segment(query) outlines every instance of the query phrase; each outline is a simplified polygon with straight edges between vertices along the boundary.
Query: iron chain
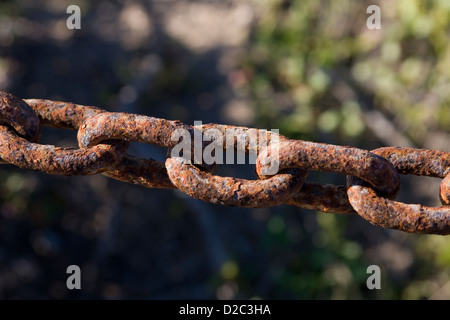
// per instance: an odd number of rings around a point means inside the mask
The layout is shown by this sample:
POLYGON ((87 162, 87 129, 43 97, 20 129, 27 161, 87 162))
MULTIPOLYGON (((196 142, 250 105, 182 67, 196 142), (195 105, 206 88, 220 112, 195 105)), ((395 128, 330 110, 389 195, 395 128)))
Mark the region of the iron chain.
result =
MULTIPOLYGON (((220 133, 232 129, 250 137, 262 134, 261 130, 250 128, 211 124, 191 126, 180 122, 133 114, 108 112, 102 109, 70 103, 36 99, 22 100, 6 92, 0 92, 0 161, 28 169, 59 175, 90 175, 99 173, 118 180, 153 188, 178 189, 195 198, 222 205, 259 208, 279 205, 284 203, 304 208, 333 213, 357 214, 375 225, 407 232, 450 235, 450 153, 435 150, 389 147, 369 151, 357 148, 289 139, 281 135, 268 134, 268 140, 277 141, 258 153, 256 161, 257 180, 250 180, 212 175, 216 164, 198 163, 183 157, 168 157, 164 163, 151 159, 140 159, 127 154, 129 142, 135 141, 173 148, 177 142, 172 140, 172 134, 179 129, 185 130, 193 138, 209 129, 213 129, 220 133), (397 202, 395 198, 400 188, 400 173, 441 178, 440 198, 442 207, 428 207, 397 202), (39 144, 40 125, 77 130, 79 149, 59 147, 39 144), (323 185, 305 182, 309 170, 347 174, 347 186, 323 185), (274 154, 277 147, 278 172, 272 176, 263 173, 270 157, 274 154)), ((225 136, 224 145, 237 146, 236 138, 225 136)), ((256 151, 245 145, 245 152, 256 151)), ((208 144, 201 144, 204 149, 208 144)))

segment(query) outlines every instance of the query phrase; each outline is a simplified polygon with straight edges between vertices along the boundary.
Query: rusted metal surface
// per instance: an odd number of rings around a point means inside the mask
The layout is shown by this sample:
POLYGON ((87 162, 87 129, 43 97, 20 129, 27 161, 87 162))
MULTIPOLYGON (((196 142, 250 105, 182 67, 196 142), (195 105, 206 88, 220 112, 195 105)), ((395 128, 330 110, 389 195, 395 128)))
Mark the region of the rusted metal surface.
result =
MULTIPOLYGON (((11 129, 5 126, 0 126, 0 155, 2 162, 11 163, 19 167, 44 172, 49 174, 72 175, 84 175, 95 174, 113 168, 125 154, 127 145, 120 141, 97 145, 91 148, 80 149, 66 148, 59 148, 54 146, 32 143, 38 140, 41 114, 48 118, 68 118, 68 114, 58 117, 59 106, 68 104, 54 103, 39 103, 39 101, 31 101, 32 107, 20 99, 4 92, 0 92, 1 105, 0 106, 1 118, 4 123, 9 125, 20 135, 25 138, 20 137, 11 129), (44 108, 47 104, 51 108, 44 108)), ((79 110, 84 108, 71 105, 75 111, 70 115, 77 115, 70 121, 74 124, 65 126, 76 128, 83 119, 77 120, 78 115, 87 115, 79 110)))
MULTIPOLYGON (((26 101, 37 114, 42 125, 53 127, 79 130, 78 134, 80 147, 89 149, 104 141, 115 140, 112 146, 120 146, 121 151, 116 151, 116 158, 113 164, 103 163, 98 163, 101 172, 107 176, 122 181, 140 185, 150 188, 174 188, 167 175, 164 163, 151 159, 141 159, 128 155, 123 156, 128 144, 122 140, 152 143, 162 146, 173 146, 177 142, 170 139, 172 132, 177 129, 185 129, 192 133, 194 129, 177 121, 172 121, 123 113, 110 113, 96 107, 64 102, 39 99, 27 99, 26 101)), ((83 159, 76 159, 79 153, 74 154, 72 150, 67 151, 69 155, 75 154, 75 159, 70 156, 65 158, 66 154, 61 153, 61 149, 55 149, 45 156, 52 158, 57 154, 70 164, 77 160, 79 162, 83 159)), ((57 171, 67 175, 76 174, 86 174, 84 170, 71 170, 63 172, 53 169, 48 171, 53 173, 57 171)), ((39 170, 32 165, 22 163, 18 166, 39 170)), ((109 150, 110 154, 114 154, 114 150, 109 150)), ((72 167, 77 167, 75 163, 72 167)))
POLYGON ((450 206, 432 207, 428 207, 416 204, 407 204, 391 200, 378 196, 374 190, 366 185, 362 180, 355 178, 349 178, 349 184, 348 195, 351 203, 360 216, 372 223, 372 224, 386 228, 399 230, 412 233, 435 234, 446 235, 450 234, 450 206))
POLYGON ((440 199, 442 204, 446 205, 450 205, 450 172, 444 179, 441 183, 440 188, 440 199))
POLYGON ((99 173, 106 170, 114 168, 126 152, 126 146, 120 141, 97 145, 89 148, 78 149, 68 148, 61 148, 49 145, 43 145, 30 142, 18 136, 10 129, 0 125, 0 156, 2 160, 15 165, 21 168, 35 170, 50 174, 65 175, 87 175, 99 173))
POLYGON ((440 198, 443 205, 450 205, 450 153, 437 150, 428 150, 412 148, 384 147, 371 151, 385 158, 394 165, 400 174, 409 174, 421 176, 425 176, 443 178, 440 188, 440 198))
POLYGON ((309 183, 305 182, 299 192, 287 201, 288 204, 297 206, 302 208, 330 213, 349 214, 357 214, 348 200, 346 186, 341 186, 329 184, 322 184, 309 183))
POLYGON ((171 181, 178 189, 195 198, 212 203, 230 206, 234 206, 258 208, 275 206, 283 203, 299 191, 306 177, 306 171, 298 170, 287 170, 272 177, 266 180, 250 180, 228 177, 222 177, 213 175, 202 171, 195 167, 183 158, 179 157, 166 159, 166 165, 171 181))
MULTIPOLYGON (((298 192, 306 178, 308 172, 298 169, 285 170, 267 180, 251 180, 218 176, 199 170, 188 161, 180 157, 175 157, 166 159, 166 167, 171 181, 176 187, 192 197, 209 202, 229 206, 234 206, 258 208, 274 206, 281 204, 298 192)), ((246 153, 259 151, 259 141, 263 135, 270 143, 273 134, 264 130, 226 125, 206 124, 195 127, 203 132, 213 129, 222 137, 222 148, 226 149, 230 146, 235 152, 239 147, 239 151, 246 153), (238 144, 238 140, 244 143, 238 144)))
POLYGON ((278 133, 259 129, 216 124, 187 125, 180 122, 126 113, 112 113, 95 107, 57 101, 34 99, 21 100, 6 92, 0 92, 0 163, 10 163, 19 167, 53 174, 72 175, 84 175, 100 173, 115 179, 152 188, 179 189, 195 198, 217 204, 258 208, 274 206, 284 203, 304 208, 332 213, 357 214, 374 224, 382 227, 417 233, 450 234, 450 153, 435 150, 389 147, 369 151, 356 148, 289 139, 278 133), (219 140, 223 148, 258 154, 255 168, 260 180, 250 180, 212 175, 216 163, 205 164, 203 157, 198 163, 197 152, 203 153, 214 142, 216 147, 219 140), (400 187, 399 174, 412 174, 442 178, 439 196, 443 205, 435 208, 393 201, 400 187), (189 143, 186 151, 190 157, 172 155, 169 151, 166 163, 150 159, 140 159, 127 154, 129 141, 149 143, 165 147, 170 151, 177 146, 180 139, 171 139, 178 128, 188 133, 189 143), (41 125, 78 130, 79 149, 38 144, 41 125), (347 175, 347 187, 327 184, 305 183, 308 169, 347 175), (274 163, 278 165, 278 171, 268 173, 263 170, 274 163), (195 143, 200 136, 200 147, 195 143))
POLYGON ((25 102, 30 105, 38 116, 42 125, 51 127, 73 129, 78 130, 82 123, 91 117, 107 111, 95 107, 80 105, 72 103, 39 99, 26 99, 25 102))
POLYGON ((421 176, 426 176, 443 178, 450 173, 450 153, 436 150, 428 150, 412 148, 385 147, 370 151, 386 159, 402 174, 409 174, 421 176))
MULTIPOLYGON (((279 166, 280 170, 287 168, 301 168, 307 170, 319 170, 325 172, 331 172, 354 176, 358 177, 369 182, 376 188, 385 195, 392 198, 396 196, 400 187, 399 175, 390 162, 383 158, 368 151, 356 148, 295 140, 287 140, 285 141, 280 141, 279 150, 279 166)), ((261 174, 263 167, 263 160, 260 155, 256 164, 256 171, 261 178, 266 178, 261 174)))
POLYGON ((139 115, 124 113, 103 113, 88 118, 81 126, 78 132, 78 140, 80 147, 88 147, 99 143, 104 140, 117 139, 128 141, 134 141, 148 143, 171 148, 179 142, 171 140, 172 134, 176 129, 187 130, 193 137, 194 131, 193 126, 185 125, 178 121, 174 121, 139 115))
MULTIPOLYGON (((173 121, 145 116, 126 113, 101 113, 90 117, 80 126, 78 133, 78 143, 81 148, 94 146, 103 141, 112 139, 123 141, 133 141, 152 144, 169 148, 173 147, 179 143, 179 139, 173 139, 172 135, 177 129, 188 133, 192 141, 194 141, 195 128, 177 121, 173 121)), ((119 180, 142 185, 146 187, 167 188, 173 187, 169 180, 163 163, 152 159, 141 159, 133 157, 129 157, 123 160, 114 170, 104 174, 119 180)), ((214 170, 216 164, 208 165, 203 162, 199 165, 208 172, 214 170)), ((194 155, 194 150, 191 150, 191 154, 194 155)))
POLYGON ((125 156, 114 168, 103 173, 104 175, 117 180, 143 186, 149 188, 157 188, 174 189, 175 187, 171 182, 168 176, 165 164, 153 159, 143 159, 134 157, 126 154, 125 156))
POLYGON ((236 126, 210 123, 208 124, 203 124, 195 127, 203 132, 207 130, 217 130, 221 134, 224 139, 223 143, 224 149, 228 146, 236 148, 238 145, 237 141, 239 136, 240 137, 246 140, 246 144, 242 144, 243 149, 241 151, 246 153, 253 152, 257 152, 261 151, 259 142, 263 136, 266 140, 267 144, 270 144, 276 137, 279 141, 288 139, 284 136, 270 131, 253 128, 238 126, 236 126), (250 142, 257 142, 257 144, 253 144, 250 142))
MULTIPOLYGON (((368 184, 357 178, 353 177, 349 177, 347 191, 350 202, 359 215, 373 224, 386 228, 395 229, 407 232, 445 235, 450 234, 450 206, 446 205, 439 207, 428 207, 416 204, 407 204, 389 200, 377 194, 368 184)), ((438 151, 418 149, 389 147, 375 150, 372 152, 385 156, 396 168, 400 173, 444 178, 450 170, 449 153, 438 151)), ((448 204, 448 175, 441 184, 441 192, 440 196, 442 201, 448 204)))
POLYGON ((22 100, 6 92, 0 91, 0 124, 10 126, 21 136, 30 141, 37 141, 39 137, 40 127, 38 117, 30 106, 22 100))

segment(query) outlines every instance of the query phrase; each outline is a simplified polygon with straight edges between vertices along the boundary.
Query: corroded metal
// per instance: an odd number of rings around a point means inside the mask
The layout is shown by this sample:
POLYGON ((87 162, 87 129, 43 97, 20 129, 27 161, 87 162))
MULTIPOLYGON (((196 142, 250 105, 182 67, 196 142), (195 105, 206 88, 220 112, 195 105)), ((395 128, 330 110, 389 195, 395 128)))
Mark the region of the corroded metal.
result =
POLYGON ((93 114, 91 110, 95 112, 102 112, 100 109, 44 100, 28 100, 31 106, 22 100, 2 91, 0 97, 1 103, 0 108, 2 121, 12 127, 21 137, 12 130, 5 126, 0 126, 0 155, 2 162, 10 163, 22 168, 40 171, 50 174, 69 175, 86 175, 99 173, 115 167, 125 154, 128 144, 122 141, 110 141, 88 148, 78 149, 57 147, 32 143, 38 139, 40 120, 45 119, 44 123, 53 123, 58 127, 66 127, 76 129, 89 116, 93 114))
MULTIPOLYGON (((90 117, 82 123, 78 131, 78 143, 81 148, 94 146, 103 141, 112 139, 120 141, 133 141, 152 144, 169 148, 176 146, 180 140, 174 134, 177 130, 188 135, 193 143, 196 133, 201 135, 193 126, 183 124, 179 121, 173 121, 147 116, 124 113, 100 113, 90 117)), ((173 187, 169 180, 163 163, 152 159, 141 159, 133 157, 127 157, 113 170, 104 174, 119 180, 141 185, 146 187, 167 188, 173 187)), ((202 162, 199 165, 209 172, 215 169, 215 164, 208 165, 202 162)), ((200 151, 203 147, 203 141, 200 141, 200 151)), ((194 155, 194 150, 190 150, 191 154, 194 155)))
POLYGON ((294 196, 287 200, 287 204, 296 206, 307 209, 331 213, 348 214, 357 214, 349 202, 345 186, 341 186, 329 184, 321 184, 309 183, 305 182, 299 191, 294 196))
POLYGON ((416 204, 407 204, 391 200, 378 196, 375 191, 361 180, 356 178, 349 178, 349 184, 348 195, 351 203, 360 216, 372 223, 372 224, 386 228, 399 230, 412 233, 436 234, 445 235, 450 234, 450 206, 432 207, 428 207, 416 204))
MULTIPOLYGON (((369 182, 376 188, 385 195, 391 198, 396 196, 400 187, 400 182, 398 173, 389 161, 377 155, 365 150, 351 147, 341 146, 297 140, 280 141, 278 158, 280 170, 287 168, 301 168, 307 170, 319 170, 325 172, 331 172, 354 176, 358 177, 369 182)), ((258 157, 256 165, 256 172, 262 178, 267 178, 262 175, 264 155, 258 157)))
POLYGON ((340 146, 289 139, 277 133, 258 129, 216 124, 186 125, 181 122, 125 113, 112 113, 95 107, 57 101, 34 99, 21 100, 8 93, 0 91, 0 163, 10 163, 22 168, 37 170, 51 174, 74 175, 84 175, 100 173, 115 179, 152 188, 179 189, 196 198, 217 204, 258 208, 274 206, 284 203, 314 210, 333 213, 358 214, 375 225, 415 233, 450 234, 450 153, 435 150, 389 147, 368 151, 352 147, 340 146), (203 157, 198 161, 198 153, 214 150, 219 140, 223 147, 258 155, 255 168, 260 180, 250 180, 216 176, 211 173, 215 167, 215 163, 205 163, 203 157), (411 174, 443 178, 440 188, 441 207, 429 207, 402 203, 393 200, 398 192, 400 185, 399 174, 411 174), (178 147, 180 137, 174 139, 173 134, 179 129, 187 133, 190 140, 185 154, 179 156, 169 153, 165 163, 150 159, 142 159, 126 154, 129 141, 137 141, 167 147, 169 151, 178 147), (41 125, 78 130, 79 149, 38 144, 41 125), (347 187, 327 184, 305 183, 308 169, 347 175, 347 187), (278 170, 272 174, 263 170, 276 163, 278 170))
POLYGON ((44 99, 26 99, 25 102, 30 105, 38 116, 40 120, 41 125, 58 128, 64 128, 78 130, 84 121, 95 115, 102 113, 107 111, 91 106, 87 106, 66 102, 46 100, 44 99))
POLYGON ((87 175, 99 173, 114 168, 126 152, 127 146, 119 141, 106 144, 101 144, 88 148, 79 149, 67 148, 61 148, 49 145, 44 145, 30 142, 23 138, 17 136, 13 130, 4 126, 0 126, 0 156, 2 160, 15 165, 21 168, 35 170, 50 174, 65 175, 87 175))
POLYGON ((171 181, 178 189, 195 198, 212 203, 230 206, 234 206, 258 208, 274 206, 284 203, 292 196, 299 191, 306 177, 306 171, 290 169, 280 173, 266 180, 250 180, 228 177, 222 177, 213 175, 202 171, 190 164, 186 159, 179 157, 175 157, 166 159, 166 165, 171 181))
POLYGON ((260 152, 260 141, 263 136, 265 140, 264 143, 270 144, 276 137, 279 141, 283 140, 287 140, 288 138, 280 134, 265 130, 258 129, 239 126, 226 125, 220 124, 208 123, 210 124, 203 124, 195 127, 203 132, 207 130, 217 130, 221 134, 224 139, 223 144, 224 149, 228 146, 236 148, 238 145, 238 136, 244 139, 246 143, 242 144, 243 149, 241 151, 246 153, 253 152, 260 152), (251 142, 258 142, 255 144, 251 142))
POLYGON ((436 150, 431 150, 412 148, 384 147, 370 151, 388 160, 397 169, 400 174, 409 174, 421 176, 426 176, 444 178, 450 171, 450 153, 436 150))
POLYGON ((21 136, 30 141, 37 141, 39 137, 40 127, 38 117, 30 106, 22 100, 6 92, 0 91, 0 124, 10 126, 21 136))
POLYGON ((149 188, 159 188, 174 189, 175 187, 171 182, 168 176, 164 163, 151 159, 143 159, 134 157, 126 154, 124 157, 114 168, 103 173, 104 175, 117 180, 134 184, 137 184, 149 188))
MULTIPOLYGON (((300 190, 307 175, 306 170, 297 169, 285 170, 267 180, 253 180, 216 176, 198 169, 185 159, 180 157, 173 157, 166 160, 166 166, 170 180, 176 187, 192 197, 205 201, 222 205, 259 208, 279 205, 285 202, 300 190)), ((204 124, 195 128, 204 133, 208 130, 215 129, 222 138, 220 147, 224 149, 230 148, 244 153, 257 152, 260 148, 261 137, 266 142, 270 143, 274 134, 268 131, 251 128, 212 124, 204 124)), ((213 134, 214 140, 218 138, 213 134)))
POLYGON ((412 148, 384 147, 371 151, 386 159, 394 165, 400 174, 408 174, 422 176, 437 177, 443 179, 440 186, 440 198, 443 205, 450 205, 450 153, 437 150, 428 150, 412 148))
POLYGON ((178 129, 185 130, 193 136, 194 130, 193 126, 185 125, 178 121, 173 121, 145 116, 126 113, 102 113, 88 118, 81 126, 78 132, 78 140, 80 147, 88 147, 99 143, 104 140, 117 139, 128 141, 135 141, 153 144, 170 148, 177 144, 178 140, 173 141, 171 138, 174 131, 178 129))
MULTIPOLYGON (((350 202, 359 215, 373 224, 386 228, 395 229, 407 232, 445 235, 450 233, 450 206, 446 205, 439 207, 429 207, 416 204, 407 204, 395 201, 389 200, 377 194, 374 189, 360 179, 353 177, 348 177, 347 181, 348 187, 347 191, 350 202)), ((373 152, 384 156, 391 161, 398 171, 404 174, 410 174, 440 177, 444 178, 450 170, 450 154, 445 152, 419 149, 387 147, 375 150, 373 152)), ((444 202, 448 200, 448 177, 443 180, 441 187, 441 198, 444 202)))
POLYGON ((442 204, 446 205, 450 205, 450 172, 443 180, 441 183, 440 188, 440 199, 442 204))

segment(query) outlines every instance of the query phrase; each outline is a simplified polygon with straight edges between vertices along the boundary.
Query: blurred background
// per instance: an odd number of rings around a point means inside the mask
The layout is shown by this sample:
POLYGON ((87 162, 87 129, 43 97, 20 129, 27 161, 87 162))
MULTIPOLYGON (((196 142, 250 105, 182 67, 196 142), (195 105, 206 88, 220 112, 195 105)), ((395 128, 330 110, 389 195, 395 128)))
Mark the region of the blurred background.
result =
MULTIPOLYGON (((413 0, 383 1, 267 0, 49 1, 18 0, 0 2, 0 88, 22 98, 44 98, 97 106, 106 110, 138 113, 193 124, 194 120, 273 129, 291 138, 372 149, 383 146, 409 146, 450 151, 450 28, 450 2, 445 0, 425 1, 413 0), (81 8, 81 30, 66 29, 67 7, 73 3, 81 8), (366 8, 373 4, 381 7, 381 30, 368 30, 366 8)), ((0 169, 0 299, 450 299, 450 237, 408 234, 376 227, 357 216, 325 214, 286 205, 264 209, 229 208, 202 202, 172 190, 154 190, 119 182, 100 175, 84 177, 51 176, 3 164, 0 169), (73 263, 81 267, 82 290, 66 289, 66 268, 73 263), (381 290, 366 289, 366 268, 373 263, 381 267, 381 290)), ((402 189, 397 200, 438 207, 439 179, 402 176, 402 189)), ((43 128, 42 143, 76 147, 76 132, 43 128)), ((129 153, 164 160, 165 149, 132 143, 129 153)), ((242 165, 222 165, 219 171, 221 175, 254 178, 253 169, 242 165)), ((310 172, 309 181, 345 184, 344 176, 310 172)))

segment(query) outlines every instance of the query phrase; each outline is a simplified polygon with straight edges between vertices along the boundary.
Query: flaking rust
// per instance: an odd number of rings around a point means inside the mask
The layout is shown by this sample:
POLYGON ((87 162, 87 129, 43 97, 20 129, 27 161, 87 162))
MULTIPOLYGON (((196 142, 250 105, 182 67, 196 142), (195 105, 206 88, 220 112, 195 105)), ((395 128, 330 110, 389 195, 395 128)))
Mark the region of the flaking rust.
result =
POLYGON ((82 124, 78 132, 78 140, 80 147, 88 147, 99 143, 104 140, 113 139, 118 139, 128 141, 135 141, 153 144, 166 147, 174 147, 178 142, 171 139, 173 132, 178 129, 185 130, 193 134, 194 130, 191 126, 183 124, 178 121, 172 121, 151 117, 125 113, 103 113, 91 117, 82 124))
POLYGON ((30 105, 38 116, 41 123, 41 125, 58 128, 64 128, 78 130, 82 123, 91 117, 107 111, 91 106, 87 106, 71 103, 58 101, 54 101, 42 99, 26 99, 25 102, 30 105))
POLYGON ((10 129, 0 125, 0 144, 2 147, 0 150, 0 156, 2 160, 15 165, 21 168, 35 170, 50 174, 63 175, 89 175, 99 173, 106 170, 114 168, 126 152, 126 146, 120 141, 103 144, 81 149, 61 148, 49 145, 43 145, 30 142, 18 136, 10 129))
MULTIPOLYGON (((78 143, 81 148, 93 146, 103 141, 112 139, 117 140, 133 141, 152 144, 169 148, 170 149, 179 143, 179 139, 173 139, 174 132, 178 130, 189 134, 191 141, 194 141, 195 128, 189 125, 184 124, 179 121, 174 121, 152 117, 125 113, 101 113, 88 118, 80 127, 78 134, 78 143)), ((127 156, 113 169, 104 174, 118 180, 125 181, 151 188, 173 188, 167 174, 164 163, 151 159, 143 159, 127 156)), ((215 169, 215 164, 210 165, 203 163, 199 166, 209 172, 215 169)), ((194 154, 193 149, 190 154, 194 154)))
POLYGON ((377 194, 368 184, 357 178, 351 176, 347 179, 348 189, 347 191, 350 202, 359 215, 373 224, 386 228, 395 229, 407 232, 415 233, 436 234, 445 235, 450 234, 450 206, 448 205, 449 177, 450 164, 448 160, 450 154, 445 152, 410 148, 399 148, 389 147, 375 150, 372 152, 385 156, 401 172, 405 174, 410 174, 445 178, 441 184, 441 192, 440 197, 442 202, 447 205, 439 207, 429 207, 416 204, 407 204, 387 199, 377 194))
POLYGON ((31 141, 37 141, 39 137, 40 125, 38 117, 31 107, 24 101, 6 92, 0 91, 0 122, 1 124, 10 126, 21 136, 31 141))
POLYGON ((400 230, 405 232, 414 233, 433 234, 446 235, 450 234, 450 206, 432 207, 428 207, 416 204, 407 204, 391 200, 378 196, 374 190, 366 185, 362 180, 355 178, 350 178, 348 192, 349 200, 359 215, 373 224, 385 228, 400 230))
MULTIPOLYGON (((72 175, 84 175, 100 173, 112 178, 152 188, 177 188, 198 199, 229 206, 239 206, 256 208, 273 206, 285 203, 309 209, 333 213, 358 214, 375 225, 415 233, 450 234, 450 153, 435 150, 389 147, 368 151, 356 148, 289 139, 277 133, 251 128, 214 124, 191 126, 175 121, 124 113, 112 113, 98 108, 57 101, 35 99, 21 100, 6 92, 0 92, 0 162, 12 163, 19 167, 53 174, 72 175), (130 140, 167 147, 170 151, 179 141, 172 140, 172 135, 176 129, 186 130, 194 143, 190 151, 195 151, 195 137, 209 129, 215 129, 224 137, 223 146, 234 148, 245 146, 243 151, 258 153, 256 170, 261 180, 250 180, 212 175, 215 164, 210 165, 200 162, 195 166, 191 164, 192 158, 169 156, 165 164, 152 159, 141 159, 126 154, 130 140), (392 200, 400 188, 399 173, 429 176, 442 178, 440 189, 441 208, 406 204, 392 200), (38 144, 40 125, 77 130, 80 149, 58 147, 38 144), (307 169, 338 173, 347 175, 347 186, 325 185, 304 182, 307 175, 307 169), (263 169, 276 153, 279 172, 270 176, 262 175, 263 169), (250 143, 262 138, 268 145, 250 143), (229 130, 235 131, 233 135, 228 135, 229 130)), ((200 152, 204 151, 209 142, 202 141, 200 152)))
POLYGON ((104 175, 117 180, 139 185, 149 188, 159 188, 172 189, 176 188, 171 182, 168 176, 165 164, 153 159, 143 159, 134 157, 126 154, 124 157, 114 168, 103 173, 104 175))
MULTIPOLYGON (((394 198, 398 193, 400 186, 400 179, 397 171, 390 162, 383 158, 368 151, 351 147, 340 146, 297 140, 280 141, 278 160, 279 159, 279 169, 292 168, 301 168, 307 170, 317 170, 325 172, 333 172, 358 177, 369 182, 382 193, 390 198, 394 198)), ((256 167, 257 174, 262 178, 267 178, 261 174, 263 167, 264 160, 260 155, 257 160, 256 167)))
POLYGON ((166 159, 166 167, 170 178, 173 184, 180 190, 193 197, 207 202, 229 206, 235 206, 257 208, 275 206, 285 202, 300 190, 306 176, 306 171, 300 170, 287 170, 272 177, 266 180, 250 180, 228 177, 224 177, 216 176, 200 170, 181 157, 175 157, 166 159))
POLYGON ((288 204, 307 209, 330 213, 349 214, 356 214, 348 199, 346 187, 337 185, 327 184, 304 183, 301 189, 294 196, 287 200, 288 204))
POLYGON ((14 128, 15 132, 5 126, 0 126, 0 137, 1 145, 0 156, 3 162, 11 163, 19 167, 44 172, 49 174, 66 175, 87 175, 99 173, 113 168, 124 156, 128 146, 125 141, 111 141, 104 144, 81 149, 63 148, 47 145, 43 145, 32 142, 38 140, 40 120, 45 124, 53 124, 51 126, 77 129, 86 118, 103 111, 97 108, 44 100, 27 100, 31 105, 26 102, 7 93, 0 92, 1 106, 0 104, 1 119, 7 124, 14 128), (23 137, 18 136, 16 132, 23 137))
MULTIPOLYGON (((133 140, 146 142, 150 140, 160 145, 170 142, 170 134, 174 128, 184 128, 191 131, 194 129, 179 122, 121 113, 121 117, 96 107, 64 102, 39 99, 26 99, 26 103, 30 106, 30 110, 35 112, 35 118, 44 125, 52 127, 77 130, 81 128, 89 130, 87 134, 83 129, 81 135, 94 136, 95 143, 82 144, 80 149, 61 148, 31 144, 23 139, 16 143, 14 156, 5 155, 4 160, 23 168, 42 171, 50 174, 81 175, 100 173, 115 179, 152 188, 174 188, 168 177, 164 164, 152 159, 140 159, 125 154, 128 144, 127 140, 133 140), (21 154, 21 147, 31 151, 21 154), (99 133, 98 123, 102 127, 103 135, 99 133), (156 130, 165 127, 156 134, 156 130), (117 119, 115 123, 110 119, 117 119), (101 118, 95 117, 102 114, 101 118)), ((3 141, 13 141, 5 136, 3 141)), ((17 105, 17 97, 16 100, 9 99, 17 105)), ((17 110, 17 106, 10 109, 17 110)), ((85 141, 91 141, 88 137, 85 141)))
POLYGON ((431 150, 411 148, 389 147, 384 147, 371 151, 385 158, 393 164, 401 174, 408 174, 422 176, 438 177, 443 179, 440 186, 440 199, 443 205, 450 205, 450 153, 437 150, 431 150))
POLYGON ((238 137, 245 138, 246 142, 247 143, 240 145, 244 148, 240 151, 247 153, 251 152, 260 153, 261 151, 261 144, 265 144, 260 141, 263 137, 266 144, 271 144, 275 137, 279 141, 288 139, 284 136, 270 131, 253 128, 238 126, 236 126, 210 123, 208 124, 203 124, 195 127, 195 128, 204 132, 212 129, 216 130, 220 133, 223 138, 223 145, 224 149, 229 146, 232 148, 236 148, 238 145, 237 141, 238 137))
MULTIPOLYGON (((325 185, 321 185, 310 183, 305 183, 291 198, 287 200, 288 204, 308 209, 334 213, 354 214, 355 212, 348 200, 345 186, 325 185)), ((257 141, 261 136, 261 130, 252 128, 213 124, 205 124, 197 127, 202 130, 214 129, 219 131, 225 139, 223 142, 224 147, 229 145, 237 147, 237 136, 246 136, 248 141, 257 141), (228 134, 231 130, 234 134, 228 134)), ((292 147, 292 140, 280 134, 267 131, 263 131, 267 140, 267 145, 271 144, 275 135, 278 141, 282 141, 280 154, 283 153, 287 154, 293 150, 289 149, 284 149, 286 145, 292 147)), ((259 170, 259 176, 266 179, 271 177, 261 175, 262 163, 267 154, 256 148, 252 149, 256 144, 246 143, 243 151, 247 153, 251 151, 259 153, 257 164, 257 173, 259 170)), ((297 165, 292 165, 292 167, 297 167, 297 165)))
MULTIPOLYGON (((307 176, 306 170, 296 169, 284 170, 267 180, 253 180, 216 176, 198 169, 185 159, 180 157, 174 157, 166 159, 166 166, 170 180, 176 187, 194 198, 213 203, 229 206, 234 206, 258 208, 275 206, 284 203, 299 191, 307 176)), ((247 153, 259 151, 261 136, 271 142, 274 134, 263 130, 225 125, 207 124, 195 127, 202 131, 213 129, 217 130, 223 138, 222 148, 228 150, 228 146, 238 151, 247 153), (243 144, 238 143, 237 139, 242 139, 243 144)))
POLYGON ((442 204, 446 205, 450 205, 450 172, 444 179, 441 183, 440 188, 440 199, 442 204))
POLYGON ((404 174, 409 174, 421 176, 426 176, 443 178, 450 173, 450 153, 436 150, 431 150, 412 148, 386 147, 377 149, 370 151, 386 159, 396 167, 399 173, 404 174))

